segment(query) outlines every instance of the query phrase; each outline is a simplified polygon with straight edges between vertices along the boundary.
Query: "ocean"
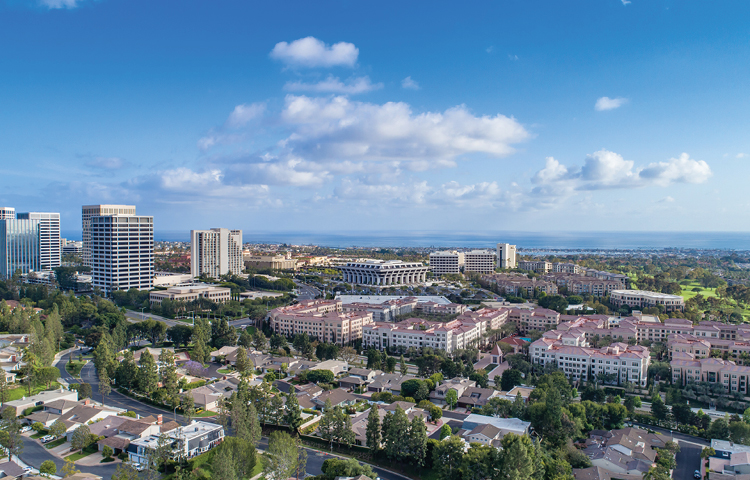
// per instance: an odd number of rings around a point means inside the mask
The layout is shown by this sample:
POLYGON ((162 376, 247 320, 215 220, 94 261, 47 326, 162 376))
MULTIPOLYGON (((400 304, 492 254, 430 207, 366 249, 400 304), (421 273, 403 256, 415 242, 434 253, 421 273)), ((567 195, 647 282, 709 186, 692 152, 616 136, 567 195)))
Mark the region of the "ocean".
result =
MULTIPOLYGON (((248 243, 315 245, 331 247, 379 247, 494 248, 497 242, 515 244, 521 249, 612 250, 662 249, 669 248, 748 251, 750 247, 750 233, 740 232, 559 232, 554 234, 526 232, 505 232, 501 231, 481 233, 459 232, 365 232, 343 233, 291 232, 263 232, 243 231, 243 240, 248 243)), ((189 241, 189 231, 155 231, 156 241, 189 241)), ((80 232, 61 232, 62 237, 80 240, 80 232)))

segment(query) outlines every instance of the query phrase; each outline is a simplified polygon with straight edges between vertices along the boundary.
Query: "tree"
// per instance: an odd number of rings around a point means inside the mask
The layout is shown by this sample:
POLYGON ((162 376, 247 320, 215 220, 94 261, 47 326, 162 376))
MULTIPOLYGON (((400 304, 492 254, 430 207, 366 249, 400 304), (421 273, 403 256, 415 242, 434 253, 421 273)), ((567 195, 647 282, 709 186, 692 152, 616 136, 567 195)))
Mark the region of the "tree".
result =
POLYGON ((314 383, 333 383, 335 376, 332 371, 328 370, 309 370, 307 373, 307 381, 314 383))
POLYGON ((458 436, 452 436, 451 437, 438 443, 433 452, 433 470, 439 472, 439 475, 442 480, 457 480, 459 477, 458 472, 458 468, 464 455, 464 444, 458 436))
MULTIPOLYGON (((216 449, 216 453, 228 457, 233 467, 234 471, 239 478, 249 478, 257 462, 257 457, 256 450, 252 442, 246 439, 235 437, 225 437, 221 444, 216 449)), ((213 470, 216 475, 215 466, 213 470)), ((222 475, 217 478, 223 478, 222 475)))
POLYGON ((333 480, 338 477, 346 477, 351 478, 363 475, 374 480, 377 476, 369 465, 365 464, 360 464, 356 459, 350 458, 329 458, 323 462, 321 469, 324 474, 325 480, 333 480))
POLYGON ((78 386, 79 399, 88 398, 92 398, 93 394, 92 386, 88 383, 79 383, 78 386))
POLYGON ((536 452, 531 440, 528 436, 520 436, 510 433, 503 437, 501 442, 502 446, 502 450, 498 453, 500 468, 500 478, 513 479, 528 479, 536 476, 540 472, 536 460, 536 452))
POLYGON ((400 373, 405 376, 408 372, 408 367, 405 361, 404 355, 401 355, 399 364, 400 366, 400 373))
POLYGON ((260 329, 256 329, 254 333, 252 338, 253 344, 256 350, 261 351, 261 352, 265 350, 267 345, 267 339, 263 333, 260 329))
POLYGON ((285 422, 289 427, 292 432, 296 433, 303 422, 299 405, 298 400, 293 390, 291 390, 286 397, 286 401, 285 422))
POLYGON ((450 426, 446 422, 441 428, 439 436, 440 440, 441 440, 448 437, 452 435, 452 430, 450 426))
POLYGON ((48 478, 52 475, 56 474, 57 468, 54 462, 50 460, 46 460, 41 463, 39 468, 40 474, 48 478))
POLYGON ((424 461, 426 453, 427 439, 427 434, 426 425, 420 416, 415 416, 410 423, 407 437, 408 449, 408 453, 407 457, 415 464, 420 466, 424 465, 424 461))
POLYGON ((253 362, 249 359, 246 348, 238 347, 236 354, 235 367, 242 377, 248 377, 252 372, 254 368, 253 362))
POLYGON ((90 443, 91 437, 91 433, 88 425, 82 424, 75 430, 71 438, 71 450, 81 450, 87 447, 90 443))
POLYGON ((418 402, 425 399, 429 397, 429 390, 426 385, 424 381, 416 379, 405 380, 401 385, 401 395, 405 397, 409 397, 413 398, 418 402))
POLYGON ((523 384, 523 379, 522 374, 519 370, 513 369, 507 369, 502 373, 501 382, 501 389, 504 391, 509 391, 514 387, 523 384))
POLYGON ((263 471, 266 478, 270 480, 286 480, 296 473, 300 460, 300 446, 297 440, 285 432, 275 431, 269 435, 269 444, 267 455, 263 456, 263 471))
POLYGON ((177 347, 181 346, 186 347, 189 343, 193 334, 193 328, 186 325, 175 325, 167 329, 166 335, 177 347))
POLYGON ((183 395, 180 402, 180 408, 183 413, 183 417, 184 417, 187 424, 190 424, 193 417, 194 417, 195 413, 194 399, 188 395, 183 395))
POLYGON ((102 448, 102 456, 106 458, 111 458, 114 453, 113 449, 110 446, 106 445, 102 448))
POLYGON ((343 361, 347 362, 349 364, 353 363, 358 357, 357 351, 352 347, 348 346, 339 350, 339 358, 343 361))
POLYGON ((728 440, 730 433, 729 426, 726 420, 722 418, 719 418, 712 422, 707 432, 707 438, 723 440, 728 440))
POLYGON ((137 375, 137 384, 139 389, 146 395, 150 395, 157 387, 159 377, 155 360, 148 350, 144 350, 139 360, 139 367, 137 375))
POLYGON ((704 447, 701 452, 701 458, 705 460, 712 456, 716 456, 716 450, 712 447, 704 447))
POLYGON ((236 345, 237 335, 235 329, 229 325, 227 319, 222 318, 217 321, 214 321, 212 327, 212 344, 214 348, 219 349, 224 346, 236 345))
POLYGON ((430 417, 433 422, 435 422, 441 418, 442 418, 442 409, 435 405, 433 405, 429 407, 429 411, 430 417))
POLYGON ((19 420, 16 416, 16 410, 12 407, 7 407, 2 412, 2 423, 0 431, 0 445, 6 449, 10 460, 12 455, 18 456, 23 450, 23 438, 20 431, 21 427, 19 420))
MULTIPOLYGON (((112 480, 139 480, 139 475, 137 471, 133 467, 126 463, 122 463, 117 466, 116 472, 112 475, 112 480)), ((177 478, 177 473, 174 477, 177 478)))
MULTIPOLYGON (((38 369, 36 374, 37 376, 37 380, 42 382, 46 384, 46 388, 50 388, 51 383, 57 380, 60 376, 60 370, 56 367, 44 367, 38 369)), ((0 377, 4 377, 4 375, 0 375, 0 377)))
POLYGON ((220 480, 238 480, 239 477, 235 466, 231 451, 227 449, 217 449, 213 456, 211 467, 212 471, 214 477, 220 480))
POLYGON ((7 398, 7 393, 8 387, 5 375, 0 375, 0 404, 2 404, 6 402, 7 398))
POLYGON ((663 402, 660 395, 657 393, 652 397, 651 408, 651 412, 654 417, 659 421, 664 421, 667 417, 669 410, 663 402))
POLYGON ((445 399, 446 403, 450 406, 452 410, 455 405, 456 405, 458 400, 458 396, 456 390, 452 389, 448 389, 445 395, 445 399))
POLYGON ((49 429, 49 434, 56 438, 60 437, 66 433, 68 428, 65 424, 58 420, 53 423, 49 429))
POLYGON ((392 461, 401 461, 405 460, 409 451, 408 439, 404 437, 409 433, 410 425, 407 415, 402 408, 398 405, 393 414, 386 414, 387 422, 384 418, 382 432, 383 442, 385 453, 392 461))
POLYGON ((74 462, 70 456, 65 458, 65 462, 63 466, 60 471, 62 477, 65 478, 81 472, 76 469, 74 462))
POLYGON ((138 368, 134 360, 134 356, 132 351, 129 350, 125 352, 123 360, 117 368, 115 377, 117 384, 130 390, 132 388, 136 385, 138 368))
POLYGON ((366 431, 366 443, 371 452, 375 453, 380 449, 381 437, 380 415, 378 414, 378 405, 372 405, 367 418, 366 431))
POLYGON ((107 396, 111 393, 111 381, 109 377, 106 369, 102 369, 104 370, 99 371, 99 391, 102 395, 107 396))

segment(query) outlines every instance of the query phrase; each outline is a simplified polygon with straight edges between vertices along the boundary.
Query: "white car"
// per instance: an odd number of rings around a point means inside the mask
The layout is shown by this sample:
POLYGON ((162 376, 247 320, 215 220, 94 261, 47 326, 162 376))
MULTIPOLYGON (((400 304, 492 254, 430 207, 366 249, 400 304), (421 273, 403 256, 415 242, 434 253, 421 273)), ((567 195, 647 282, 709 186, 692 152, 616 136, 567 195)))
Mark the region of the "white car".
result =
POLYGON ((32 430, 31 426, 23 426, 20 431, 21 433, 25 433, 30 431, 32 430))
POLYGON ((42 443, 48 443, 56 439, 55 438, 55 437, 51 435, 47 435, 41 438, 41 440, 42 443))
POLYGON ((145 465, 137 463, 133 465, 133 467, 136 471, 140 472, 144 470, 145 470, 145 465))

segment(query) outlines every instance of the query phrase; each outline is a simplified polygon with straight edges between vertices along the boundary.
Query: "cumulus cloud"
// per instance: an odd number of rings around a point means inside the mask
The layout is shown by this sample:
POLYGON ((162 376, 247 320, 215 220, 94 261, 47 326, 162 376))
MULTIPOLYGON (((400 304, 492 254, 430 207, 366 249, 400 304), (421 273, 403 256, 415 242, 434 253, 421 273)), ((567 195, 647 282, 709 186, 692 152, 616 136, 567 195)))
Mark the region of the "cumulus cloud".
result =
POLYGON ((638 188, 650 186, 666 186, 677 183, 697 184, 706 182, 712 175, 711 169, 705 161, 691 159, 687 153, 663 162, 654 162, 642 167, 635 167, 635 161, 626 160, 619 154, 604 149, 588 155, 580 168, 568 168, 553 158, 548 157, 544 168, 537 172, 531 181, 539 186, 534 191, 539 194, 554 195, 560 196, 578 190, 592 190, 618 188, 638 188))
POLYGON ((620 97, 616 98, 610 98, 605 96, 598 99, 595 104, 595 110, 600 111, 605 111, 609 110, 616 109, 627 103, 628 99, 620 97))
POLYGON ((401 84, 403 89, 419 90, 420 88, 419 84, 409 76, 402 80, 401 84))
POLYGON ((344 83, 337 77, 331 76, 317 83, 289 82, 284 86, 285 90, 293 92, 302 92, 306 91, 318 93, 325 93, 346 94, 351 95, 364 93, 383 88, 383 84, 379 83, 373 84, 368 76, 358 77, 351 78, 344 83))
POLYGON ((632 2, 629 0, 621 0, 621 3, 625 6, 629 5, 632 2))
POLYGON ((328 45, 314 37, 310 36, 290 42, 278 42, 270 53, 272 58, 292 67, 303 67, 307 68, 340 66, 353 67, 357 61, 359 51, 353 43, 341 42, 332 45, 328 45))
POLYGON ((226 121, 225 126, 229 128, 238 128, 247 125, 250 121, 261 117, 264 113, 266 109, 265 103, 261 103, 245 104, 237 105, 231 113, 226 121))
POLYGON ((736 156, 737 159, 740 159, 748 157, 748 154, 744 153, 738 153, 736 156))
POLYGON ((402 102, 389 102, 381 105, 354 101, 342 96, 323 98, 288 95, 280 118, 295 132, 280 144, 302 158, 321 162, 352 161, 393 161, 402 163, 413 170, 422 170, 438 166, 452 166, 457 156, 470 153, 482 153, 497 157, 507 156, 515 151, 511 145, 523 141, 531 137, 524 127, 513 118, 498 114, 494 116, 475 116, 463 104, 441 112, 413 113, 409 105, 402 102))

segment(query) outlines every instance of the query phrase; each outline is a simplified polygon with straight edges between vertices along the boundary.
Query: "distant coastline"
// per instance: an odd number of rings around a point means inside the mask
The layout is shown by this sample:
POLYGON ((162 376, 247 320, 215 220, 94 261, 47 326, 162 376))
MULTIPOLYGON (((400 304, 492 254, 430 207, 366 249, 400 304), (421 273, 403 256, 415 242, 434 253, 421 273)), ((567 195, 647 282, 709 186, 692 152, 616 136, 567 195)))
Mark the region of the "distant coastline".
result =
MULTIPOLYGON (((563 232, 554 234, 525 232, 455 233, 427 232, 358 232, 350 234, 340 233, 280 232, 259 232, 243 231, 243 240, 249 243, 283 243, 301 245, 317 245, 329 247, 424 247, 447 248, 451 247, 470 248, 494 248, 496 243, 500 241, 518 245, 522 249, 581 249, 585 250, 640 249, 664 249, 669 248, 715 250, 730 250, 745 251, 750 250, 750 233, 740 232, 563 232)), ((155 241, 189 241, 189 231, 155 231, 155 241)), ((81 232, 63 231, 60 236, 73 240, 80 240, 81 232)))

